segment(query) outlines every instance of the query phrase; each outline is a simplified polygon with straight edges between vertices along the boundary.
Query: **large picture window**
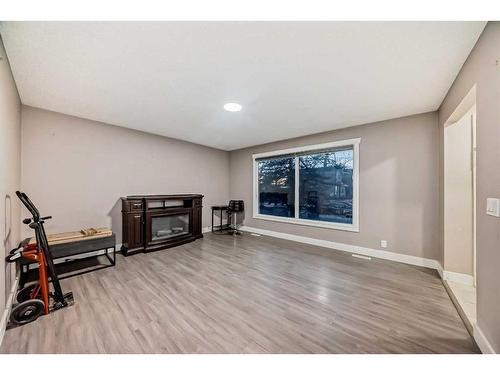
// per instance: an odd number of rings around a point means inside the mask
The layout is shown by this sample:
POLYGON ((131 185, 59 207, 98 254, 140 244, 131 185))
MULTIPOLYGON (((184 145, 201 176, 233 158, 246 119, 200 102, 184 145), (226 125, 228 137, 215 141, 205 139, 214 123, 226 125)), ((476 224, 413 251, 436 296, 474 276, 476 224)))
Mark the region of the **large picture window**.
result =
POLYGON ((358 210, 358 183, 359 147, 360 139, 349 140, 277 151, 253 155, 254 163, 254 218, 325 227, 355 231, 359 231, 358 210))

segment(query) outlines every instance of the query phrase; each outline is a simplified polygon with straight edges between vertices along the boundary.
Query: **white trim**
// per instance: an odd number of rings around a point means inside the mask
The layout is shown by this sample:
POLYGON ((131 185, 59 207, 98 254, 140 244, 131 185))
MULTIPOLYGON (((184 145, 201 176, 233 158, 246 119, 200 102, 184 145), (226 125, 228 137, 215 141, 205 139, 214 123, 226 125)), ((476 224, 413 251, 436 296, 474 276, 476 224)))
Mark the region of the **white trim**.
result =
POLYGON ((497 354, 488 340, 480 328, 477 324, 474 324, 473 329, 474 335, 474 339, 476 342, 479 348, 483 354, 497 354))
POLYGON ((240 230, 252 233, 256 233, 260 234, 293 241, 347 252, 357 254, 408 264, 434 269, 438 271, 441 269, 441 265, 437 260, 407 255, 386 251, 368 248, 359 246, 340 243, 336 242, 289 234, 245 226, 241 226, 240 230))
POLYGON ((444 127, 451 125, 456 122, 464 116, 472 107, 476 105, 477 100, 476 98, 477 84, 474 84, 468 92, 462 99, 455 109, 444 123, 444 127))
POLYGON ((253 178, 252 185, 252 206, 253 210, 252 214, 254 218, 258 213, 258 179, 256 178, 258 171, 255 155, 252 155, 252 180, 253 178))
POLYGON ((359 163, 360 157, 360 146, 361 138, 357 138, 354 143, 353 162, 353 219, 352 228, 357 232, 359 232, 359 206, 360 199, 359 195, 360 177, 360 161, 359 163))
POLYGON ((477 248, 477 188, 477 142, 476 103, 471 110, 472 132, 472 159, 473 177, 472 175, 473 183, 473 285, 476 286, 477 282, 477 266, 476 262, 477 248))
POLYGON ((212 227, 210 226, 206 226, 208 227, 203 227, 202 229, 202 233, 207 233, 212 231, 212 227))
POLYGON ((359 232, 359 146, 362 138, 354 138, 345 140, 285 149, 255 154, 252 155, 253 173, 253 192, 252 196, 253 204, 253 218, 258 219, 274 221, 286 223, 318 227, 346 231, 359 232), (333 148, 344 146, 353 146, 353 211, 352 224, 337 223, 302 219, 298 218, 299 212, 299 185, 298 183, 299 177, 298 158, 295 159, 295 218, 290 218, 259 214, 258 209, 258 196, 257 159, 295 153, 333 148))
POLYGON ((291 218, 285 217, 281 217, 269 215, 256 214, 252 216, 255 219, 265 220, 278 222, 290 224, 310 226, 324 228, 332 229, 336 229, 346 231, 359 232, 359 228, 353 227, 353 224, 335 223, 328 222, 322 221, 311 220, 291 218))
POLYGON ((352 257, 354 257, 366 260, 370 260, 373 259, 369 256, 362 255, 356 254, 352 254, 351 253, 352 257))
POLYGON ((443 273, 443 280, 444 280, 461 284, 471 286, 475 285, 474 284, 474 279, 472 275, 471 275, 460 273, 449 271, 444 270, 443 273))
POLYGON ((19 277, 17 274, 13 284, 11 288, 11 291, 8 298, 7 299, 7 303, 2 316, 0 323, 0 346, 1 346, 9 319, 12 306, 16 292, 18 288, 19 282, 19 277))
POLYGON ((352 145, 361 143, 361 138, 354 138, 350 139, 337 141, 319 144, 310 145, 284 149, 261 153, 251 155, 254 160, 258 158, 262 158, 282 155, 303 152, 325 149, 352 145))
MULTIPOLYGON (((476 110, 477 100, 476 96, 477 86, 476 82, 470 89, 453 111, 443 125, 444 129, 454 124, 464 117, 470 114, 472 122, 471 124, 472 132, 472 160, 471 167, 472 165, 473 195, 472 207, 473 217, 473 282, 472 286, 476 286, 477 280, 476 255, 477 245, 477 211, 477 189, 476 182, 477 162, 476 158, 477 144, 476 134, 477 130, 477 115, 476 110)), ((446 245, 444 248, 445 255, 444 256, 446 259, 446 245)), ((472 285, 467 282, 467 285, 472 285)))
POLYGON ((444 271, 442 266, 440 262, 438 261, 437 260, 438 265, 437 263, 437 267, 436 269, 439 274, 440 277, 443 281, 444 277, 444 271))
MULTIPOLYGON (((295 202, 294 219, 297 221, 301 221, 299 216, 300 212, 300 167, 299 159, 297 156, 294 161, 295 161, 295 185, 294 183, 295 192, 294 190, 295 202)), ((257 216, 268 216, 266 215, 259 215, 257 210, 257 216)))

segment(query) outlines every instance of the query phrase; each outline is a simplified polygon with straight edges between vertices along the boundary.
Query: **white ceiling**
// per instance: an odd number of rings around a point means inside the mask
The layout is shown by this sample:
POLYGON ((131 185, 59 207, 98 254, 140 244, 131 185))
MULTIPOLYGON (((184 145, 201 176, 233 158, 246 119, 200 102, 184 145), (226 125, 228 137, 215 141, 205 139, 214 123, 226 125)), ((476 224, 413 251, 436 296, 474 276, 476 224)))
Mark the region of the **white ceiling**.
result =
POLYGON ((24 104, 228 150, 365 123, 436 110, 485 26, 483 22, 157 22, 8 22, 2 24, 1 32, 21 98, 24 104), (225 102, 239 102, 244 109, 237 113, 225 112, 222 107, 225 102))

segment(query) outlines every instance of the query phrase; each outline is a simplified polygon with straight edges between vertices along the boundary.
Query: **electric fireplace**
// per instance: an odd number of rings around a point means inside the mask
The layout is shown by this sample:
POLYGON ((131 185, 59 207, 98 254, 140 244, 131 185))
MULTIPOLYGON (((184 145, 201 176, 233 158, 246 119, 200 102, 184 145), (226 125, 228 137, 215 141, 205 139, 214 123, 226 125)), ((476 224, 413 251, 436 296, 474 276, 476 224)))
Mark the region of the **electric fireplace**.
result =
POLYGON ((162 216, 152 217, 151 222, 151 233, 152 241, 159 241, 177 236, 189 235, 189 222, 190 222, 188 213, 182 213, 180 214, 169 214, 162 216))
POLYGON ((188 194, 190 195, 165 195, 143 196, 128 196, 122 199, 122 227, 123 235, 121 252, 125 255, 141 251, 151 251, 164 249, 190 242, 202 237, 201 229, 202 207, 202 195, 188 194))

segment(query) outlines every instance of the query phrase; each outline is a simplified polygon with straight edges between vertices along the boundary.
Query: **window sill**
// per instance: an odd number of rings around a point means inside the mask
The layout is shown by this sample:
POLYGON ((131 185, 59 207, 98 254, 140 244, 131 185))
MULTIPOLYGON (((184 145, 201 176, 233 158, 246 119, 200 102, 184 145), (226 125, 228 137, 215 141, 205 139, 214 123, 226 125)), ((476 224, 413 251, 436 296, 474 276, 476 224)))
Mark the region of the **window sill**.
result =
POLYGON ((338 230, 348 231, 353 232, 359 232, 359 226, 355 224, 346 224, 309 220, 293 218, 280 217, 268 215, 256 214, 258 215, 253 215, 253 218, 256 219, 272 221, 290 224, 309 226, 323 228, 338 230))

